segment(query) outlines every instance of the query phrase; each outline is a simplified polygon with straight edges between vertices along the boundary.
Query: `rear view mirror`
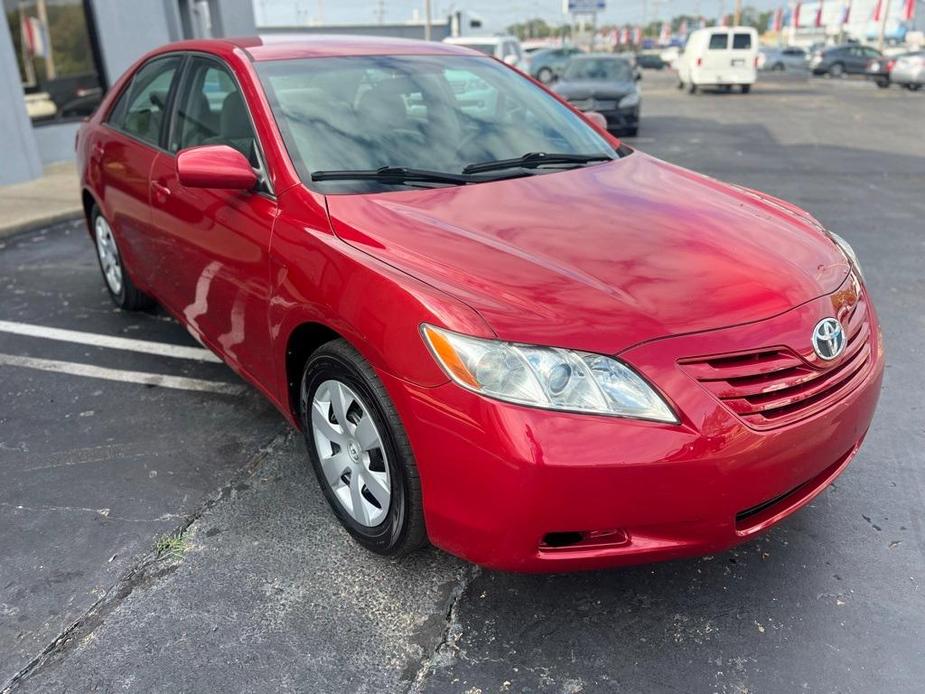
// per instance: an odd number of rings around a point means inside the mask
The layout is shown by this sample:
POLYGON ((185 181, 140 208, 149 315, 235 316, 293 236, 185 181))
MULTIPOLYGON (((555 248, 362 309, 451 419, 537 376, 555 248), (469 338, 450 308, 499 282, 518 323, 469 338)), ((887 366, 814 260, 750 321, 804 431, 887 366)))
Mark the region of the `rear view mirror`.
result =
POLYGON ((257 177, 245 156, 238 151, 226 145, 208 145, 183 150, 177 155, 176 168, 179 181, 182 185, 189 187, 240 190, 251 190, 257 185, 257 177))
POLYGON ((583 114, 595 125, 602 129, 607 130, 607 121, 605 117, 600 113, 595 111, 588 111, 583 114))

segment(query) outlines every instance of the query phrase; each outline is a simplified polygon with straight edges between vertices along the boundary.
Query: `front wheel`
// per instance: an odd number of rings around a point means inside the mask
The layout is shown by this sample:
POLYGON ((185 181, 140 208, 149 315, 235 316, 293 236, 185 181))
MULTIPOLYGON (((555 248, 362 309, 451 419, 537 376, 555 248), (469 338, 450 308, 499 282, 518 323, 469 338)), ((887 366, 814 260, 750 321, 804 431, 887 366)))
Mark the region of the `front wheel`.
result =
POLYGON ((155 303, 151 298, 136 288, 127 272, 113 232, 109 223, 97 206, 94 206, 91 215, 91 221, 99 265, 110 297, 115 305, 120 309, 132 311, 150 308, 155 303))
POLYGON ((688 93, 691 94, 695 94, 697 91, 697 85, 692 82, 688 85, 688 93))
POLYGON ((828 71, 828 75, 833 78, 839 78, 843 77, 845 72, 845 68, 843 64, 839 63, 835 63, 829 67, 828 71))
POLYGON ((751 85, 744 84, 739 87, 741 88, 740 89, 742 94, 748 94, 751 90, 751 85))
POLYGON ((884 89, 889 87, 891 83, 887 80, 876 80, 876 84, 878 88, 884 89))
POLYGON ((376 553, 388 556, 400 556, 421 547, 426 541, 420 481, 407 436, 387 392, 372 367, 345 341, 340 339, 325 344, 312 355, 305 366, 301 382, 300 413, 302 428, 311 462, 326 499, 339 521, 358 543, 376 553))
POLYGON ((550 84, 553 79, 553 73, 551 69, 547 67, 544 67, 539 70, 537 74, 537 78, 541 83, 546 84, 550 84))

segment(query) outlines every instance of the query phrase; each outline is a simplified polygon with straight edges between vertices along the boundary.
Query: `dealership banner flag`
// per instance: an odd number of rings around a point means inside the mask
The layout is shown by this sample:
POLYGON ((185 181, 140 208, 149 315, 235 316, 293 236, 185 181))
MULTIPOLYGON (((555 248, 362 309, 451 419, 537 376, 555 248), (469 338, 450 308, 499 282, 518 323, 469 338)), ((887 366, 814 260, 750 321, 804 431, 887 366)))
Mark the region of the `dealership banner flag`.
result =
POLYGON ((823 0, 819 0, 819 5, 817 9, 815 20, 815 27, 820 29, 823 25, 823 12, 824 4, 823 0))
POLYGON ((802 3, 798 2, 795 6, 791 15, 791 26, 795 28, 799 26, 800 16, 800 12, 802 3))
POLYGON ((22 16, 22 32, 23 42, 27 51, 31 56, 47 58, 48 54, 48 45, 47 34, 44 25, 38 18, 34 17, 22 16))
POLYGON ((913 21, 915 17, 917 1, 915 0, 905 0, 903 8, 903 12, 902 16, 904 21, 913 21))
POLYGON ((877 0, 876 4, 873 11, 873 16, 872 18, 874 22, 878 22, 881 20, 882 4, 882 0, 877 0))
POLYGON ((778 7, 774 13, 773 24, 773 32, 781 32, 783 25, 783 8, 778 7))
POLYGON ((849 23, 850 19, 851 12, 852 6, 852 1, 848 0, 848 2, 844 5, 842 14, 840 24, 844 25, 849 23))

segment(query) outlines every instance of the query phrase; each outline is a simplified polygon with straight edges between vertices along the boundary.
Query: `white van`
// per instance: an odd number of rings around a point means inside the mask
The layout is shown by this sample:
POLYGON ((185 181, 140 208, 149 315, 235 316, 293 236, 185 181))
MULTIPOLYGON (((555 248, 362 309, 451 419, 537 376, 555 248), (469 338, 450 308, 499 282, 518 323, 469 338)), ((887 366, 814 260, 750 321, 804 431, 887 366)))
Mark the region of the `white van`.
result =
POLYGON ((720 86, 729 89, 737 85, 743 93, 748 93, 757 76, 758 38, 757 31, 751 27, 711 27, 694 31, 690 35, 678 64, 679 88, 687 87, 691 93, 704 86, 720 86))

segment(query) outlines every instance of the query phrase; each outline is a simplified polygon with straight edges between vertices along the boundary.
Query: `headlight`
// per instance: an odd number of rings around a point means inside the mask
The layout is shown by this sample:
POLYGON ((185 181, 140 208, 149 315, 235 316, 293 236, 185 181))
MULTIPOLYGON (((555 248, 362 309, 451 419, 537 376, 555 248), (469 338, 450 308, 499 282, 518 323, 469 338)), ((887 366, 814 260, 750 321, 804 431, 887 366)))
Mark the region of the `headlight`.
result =
POLYGON ((640 102, 640 96, 638 92, 635 92, 623 97, 618 103, 619 108, 627 108, 635 106, 640 102))
POLYGON ((837 234, 827 230, 826 233, 838 247, 845 256, 849 263, 855 270, 862 280, 864 280, 863 273, 857 255, 851 245, 843 238, 837 234))
POLYGON ((664 422, 678 423, 678 419, 664 400, 635 371, 619 361, 602 355, 556 348, 509 343, 466 336, 423 324, 422 333, 437 361, 456 383, 474 392, 502 400, 549 409, 620 416, 664 422))

